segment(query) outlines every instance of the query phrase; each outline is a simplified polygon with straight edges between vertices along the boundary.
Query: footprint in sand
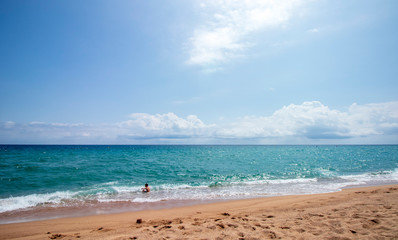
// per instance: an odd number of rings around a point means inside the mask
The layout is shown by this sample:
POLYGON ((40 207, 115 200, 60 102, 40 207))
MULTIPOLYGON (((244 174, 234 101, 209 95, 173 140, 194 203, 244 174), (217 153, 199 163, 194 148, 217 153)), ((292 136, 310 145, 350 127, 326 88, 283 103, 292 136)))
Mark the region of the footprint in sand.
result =
POLYGON ((81 238, 80 233, 76 233, 74 234, 75 238, 81 238))
POLYGON ((53 239, 60 239, 64 237, 66 237, 66 235, 58 234, 54 234, 52 235, 48 238, 53 239))
POLYGON ((207 226, 208 229, 215 230, 216 228, 216 226, 212 225, 211 226, 207 226))
POLYGON ((181 219, 177 218, 178 219, 175 219, 172 221, 178 224, 182 224, 183 222, 181 219))
POLYGON ((381 222, 377 219, 371 219, 370 221, 375 224, 379 224, 381 222))
POLYGON ((185 230, 185 226, 182 225, 178 227, 178 229, 183 230, 185 230))
POLYGON ((224 227, 226 226, 222 223, 219 223, 215 225, 219 227, 222 229, 226 228, 224 227))
POLYGON ((228 227, 237 228, 238 228, 238 225, 234 224, 227 224, 228 227))
POLYGON ((254 225, 257 227, 259 227, 263 229, 269 229, 270 227, 266 225, 262 225, 258 223, 254 225))
POLYGON ((276 239, 277 237, 276 233, 272 231, 267 231, 269 230, 265 231, 264 232, 265 236, 270 239, 276 239))
POLYGON ((323 217, 325 216, 321 214, 317 214, 309 213, 308 215, 312 217, 323 217))
POLYGON ((190 225, 197 226, 201 226, 203 224, 199 222, 195 222, 190 225))
POLYGON ((114 229, 109 229, 102 227, 98 227, 100 228, 90 231, 92 232, 99 231, 104 232, 108 232, 113 230, 114 229))
POLYGON ((160 230, 169 229, 173 227, 169 225, 166 225, 158 229, 160 230))

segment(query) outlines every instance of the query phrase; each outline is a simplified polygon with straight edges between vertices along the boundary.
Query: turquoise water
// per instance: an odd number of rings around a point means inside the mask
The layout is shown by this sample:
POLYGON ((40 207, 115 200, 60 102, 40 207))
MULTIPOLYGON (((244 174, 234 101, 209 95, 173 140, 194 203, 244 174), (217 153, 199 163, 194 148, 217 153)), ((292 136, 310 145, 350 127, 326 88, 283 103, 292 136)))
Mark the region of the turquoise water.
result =
POLYGON ((351 186, 398 183, 398 145, 356 146, 180 146, 52 146, 20 146, 2 145, 0 149, 0 214, 34 209, 45 206, 48 208, 86 206, 87 204, 118 203, 132 204, 132 208, 149 203, 166 203, 172 201, 216 200, 233 199, 294 194, 305 194, 337 191, 345 187, 351 186), (142 194, 141 189, 145 183, 149 184, 152 190, 150 194, 142 194))

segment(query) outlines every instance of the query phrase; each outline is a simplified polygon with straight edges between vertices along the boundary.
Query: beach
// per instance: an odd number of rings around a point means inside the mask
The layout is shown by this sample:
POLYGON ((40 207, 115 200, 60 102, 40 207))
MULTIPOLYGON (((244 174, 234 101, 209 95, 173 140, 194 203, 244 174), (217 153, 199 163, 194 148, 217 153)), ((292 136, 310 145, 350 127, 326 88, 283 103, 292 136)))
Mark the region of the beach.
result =
POLYGON ((239 200, 175 208, 90 216, 73 218, 67 218, 0 225, 0 239, 398 239, 398 185, 379 186, 356 188, 349 188, 339 192, 318 194, 297 195, 239 200))

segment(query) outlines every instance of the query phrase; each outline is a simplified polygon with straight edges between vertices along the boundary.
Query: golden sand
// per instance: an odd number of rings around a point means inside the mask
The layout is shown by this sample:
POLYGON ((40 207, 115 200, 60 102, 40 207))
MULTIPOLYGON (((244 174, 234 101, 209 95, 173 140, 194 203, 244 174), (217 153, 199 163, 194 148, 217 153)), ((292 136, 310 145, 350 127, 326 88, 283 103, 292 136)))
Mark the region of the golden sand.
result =
POLYGON ((389 185, 385 186, 347 189, 340 192, 323 194, 286 196, 234 201, 150 211, 133 212, 118 214, 100 215, 85 217, 60 219, 0 225, 0 239, 221 239, 345 239, 398 239, 398 185, 389 185))

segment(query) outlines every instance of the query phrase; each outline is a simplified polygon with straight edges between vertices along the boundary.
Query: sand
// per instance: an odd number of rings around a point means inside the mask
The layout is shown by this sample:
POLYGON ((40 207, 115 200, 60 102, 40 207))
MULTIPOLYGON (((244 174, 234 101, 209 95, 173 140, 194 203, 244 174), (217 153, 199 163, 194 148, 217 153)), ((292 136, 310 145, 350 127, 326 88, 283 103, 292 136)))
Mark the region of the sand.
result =
POLYGON ((346 189, 340 192, 323 194, 286 196, 215 203, 210 204, 159 210, 135 212, 74 218, 69 218, 0 225, 0 239, 398 239, 398 185, 387 185, 385 186, 346 189))

